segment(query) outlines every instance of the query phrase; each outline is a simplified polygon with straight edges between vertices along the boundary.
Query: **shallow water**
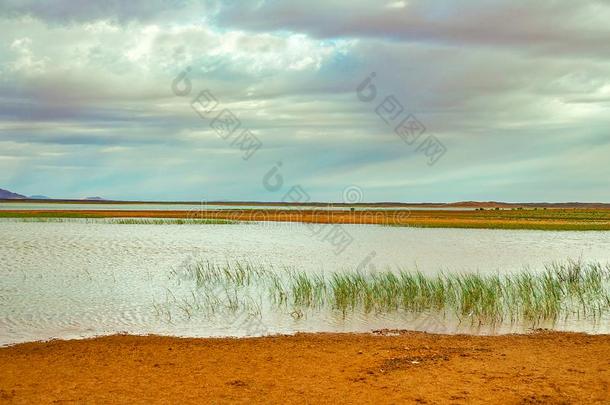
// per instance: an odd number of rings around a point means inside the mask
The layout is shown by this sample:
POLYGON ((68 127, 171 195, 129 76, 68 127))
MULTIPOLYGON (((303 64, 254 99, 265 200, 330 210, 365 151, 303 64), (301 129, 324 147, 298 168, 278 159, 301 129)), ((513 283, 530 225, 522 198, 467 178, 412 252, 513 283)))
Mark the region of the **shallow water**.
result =
MULTIPOLYGON (((295 210, 331 210, 335 211, 342 210, 349 210, 349 208, 339 206, 335 207, 325 206, 317 207, 293 205, 287 206, 265 205, 235 205, 227 204, 219 205, 203 203, 199 204, 156 204, 152 203, 144 204, 119 204, 73 203, 69 204, 63 203, 26 203, 15 201, 17 202, 0 202, 0 210, 103 210, 114 211, 118 210, 125 211, 190 211, 213 210, 226 210, 230 209, 235 210, 270 209, 295 210)), ((462 208, 448 207, 444 208, 424 207, 417 206, 413 207, 401 206, 403 207, 370 207, 376 210, 435 210, 466 211, 475 210, 475 208, 468 207, 462 208)), ((362 205, 357 209, 365 209, 362 205)))
MULTIPOLYGON (((353 313, 346 316, 332 311, 308 311, 296 314, 289 308, 277 310, 264 300, 253 304, 261 312, 256 318, 249 313, 219 313, 213 316, 181 311, 180 304, 194 293, 194 284, 176 278, 173 271, 200 259, 216 263, 243 261, 271 266, 281 272, 285 267, 328 272, 346 269, 370 270, 401 267, 406 270, 419 270, 425 273, 455 272, 510 273, 528 267, 535 271, 554 261, 580 258, 589 262, 610 263, 610 232, 560 232, 517 230, 429 229, 350 225, 341 226, 347 240, 353 240, 341 253, 328 236, 333 226, 308 225, 295 223, 260 223, 221 225, 125 225, 72 221, 64 223, 25 223, 5 220, 0 222, 0 344, 55 338, 72 338, 124 332, 143 334, 150 333, 190 336, 240 336, 301 331, 364 331, 381 328, 396 328, 439 332, 498 333, 523 331, 531 325, 518 324, 495 327, 463 324, 438 314, 418 315, 404 313, 382 314, 353 313)), ((610 333, 610 320, 602 319, 597 322, 571 320, 553 325, 555 329, 610 333)))

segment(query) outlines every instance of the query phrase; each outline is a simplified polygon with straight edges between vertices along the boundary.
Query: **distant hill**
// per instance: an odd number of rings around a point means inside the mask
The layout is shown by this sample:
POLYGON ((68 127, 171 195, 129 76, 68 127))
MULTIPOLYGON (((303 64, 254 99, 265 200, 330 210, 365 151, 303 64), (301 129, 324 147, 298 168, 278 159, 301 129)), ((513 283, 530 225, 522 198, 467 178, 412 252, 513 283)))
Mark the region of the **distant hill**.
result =
POLYGON ((89 197, 83 198, 83 200, 94 201, 105 201, 105 199, 101 197, 96 196, 94 197, 89 197))
POLYGON ((591 209, 610 208, 610 204, 606 203, 586 203, 574 202, 552 203, 547 202, 529 203, 511 203, 495 201, 489 201, 485 202, 479 201, 463 201, 453 203, 443 204, 447 207, 466 208, 524 208, 554 208, 575 209, 579 208, 586 209, 591 209))
POLYGON ((11 192, 7 190, 1 189, 0 190, 0 199, 27 199, 27 197, 26 196, 11 192))
POLYGON ((49 197, 42 195, 34 195, 29 197, 31 199, 42 200, 46 200, 50 199, 49 197))

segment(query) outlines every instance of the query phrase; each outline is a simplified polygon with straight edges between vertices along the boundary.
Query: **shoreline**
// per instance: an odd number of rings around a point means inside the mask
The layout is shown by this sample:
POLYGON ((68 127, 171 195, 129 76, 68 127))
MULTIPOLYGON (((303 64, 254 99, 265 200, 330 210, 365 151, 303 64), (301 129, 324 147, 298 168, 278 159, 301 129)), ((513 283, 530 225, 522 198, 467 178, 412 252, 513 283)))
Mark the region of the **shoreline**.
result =
POLYGON ((610 400, 610 335, 592 335, 580 333, 541 331, 517 335, 448 335, 403 331, 378 331, 371 333, 328 333, 285 335, 251 338, 185 338, 158 336, 114 335, 81 340, 60 340, 26 343, 0 348, 0 400, 14 403, 66 401, 86 402, 131 401, 162 403, 175 402, 195 403, 296 402, 423 403, 429 402, 488 403, 490 398, 499 403, 573 402, 606 403, 610 400))
POLYGON ((525 202, 489 201, 424 202, 394 202, 390 201, 382 202, 333 202, 311 201, 306 202, 270 201, 249 201, 245 200, 235 201, 224 200, 220 201, 170 201, 124 200, 102 199, 61 199, 49 198, 45 199, 19 198, 0 198, 0 203, 33 204, 63 204, 122 205, 194 205, 198 206, 205 205, 232 206, 272 206, 285 207, 290 206, 318 208, 328 207, 385 208, 395 207, 400 208, 410 208, 414 207, 429 208, 483 208, 492 209, 497 207, 505 209, 512 208, 533 209, 537 208, 560 209, 610 209, 610 203, 598 202, 525 202))
POLYGON ((594 209, 505 210, 380 210, 330 211, 310 209, 296 210, 267 209, 227 210, 195 210, 187 211, 86 210, 0 210, 0 218, 149 218, 204 220, 287 222, 375 225, 406 227, 478 229, 509 229, 585 231, 610 231, 610 210, 594 209))

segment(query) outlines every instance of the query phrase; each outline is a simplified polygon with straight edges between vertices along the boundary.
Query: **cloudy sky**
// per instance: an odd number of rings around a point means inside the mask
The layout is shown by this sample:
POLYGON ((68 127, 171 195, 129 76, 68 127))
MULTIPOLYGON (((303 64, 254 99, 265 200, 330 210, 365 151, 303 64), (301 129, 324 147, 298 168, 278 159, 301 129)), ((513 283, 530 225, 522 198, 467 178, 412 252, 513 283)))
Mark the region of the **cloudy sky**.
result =
POLYGON ((101 197, 116 199, 178 200, 281 200, 293 185, 300 185, 314 201, 342 201, 346 186, 358 186, 366 201, 414 201, 501 200, 512 201, 610 201, 610 0, 481 1, 417 0, 202 1, 194 0, 69 1, 0 0, 0 187, 27 195, 42 194, 57 198, 101 197), (360 84, 374 72, 369 87, 360 84))

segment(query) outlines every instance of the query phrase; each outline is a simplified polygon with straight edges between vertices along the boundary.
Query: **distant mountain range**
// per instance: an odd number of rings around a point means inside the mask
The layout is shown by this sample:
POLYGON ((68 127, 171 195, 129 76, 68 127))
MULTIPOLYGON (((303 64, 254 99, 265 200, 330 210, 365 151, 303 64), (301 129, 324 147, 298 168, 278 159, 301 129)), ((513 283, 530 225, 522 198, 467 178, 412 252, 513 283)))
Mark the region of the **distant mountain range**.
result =
POLYGON ((29 197, 15 193, 8 191, 9 190, 0 189, 0 199, 26 199, 29 197))
MULTIPOLYGON (((241 205, 256 206, 288 206, 293 205, 314 207, 322 207, 330 205, 338 206, 361 207, 383 207, 387 208, 398 207, 445 208, 485 208, 489 209, 496 208, 560 208, 569 209, 576 208, 597 209, 602 208, 609 209, 610 203, 587 203, 573 202, 551 203, 546 202, 530 203, 511 203, 495 201, 464 201, 449 203, 402 203, 392 202, 358 203, 351 204, 345 203, 328 203, 318 202, 298 203, 294 204, 282 202, 242 201, 217 201, 219 202, 208 201, 207 204, 214 205, 222 205, 237 206, 241 205)), ((96 202, 111 203, 146 203, 169 204, 201 204, 201 202, 193 201, 131 201, 107 200, 99 196, 87 197, 80 199, 53 199, 43 195, 34 195, 29 197, 0 188, 0 200, 53 200, 53 202, 67 202, 65 203, 88 201, 92 203, 96 202)))
MULTIPOLYGON (((27 196, 12 192, 4 189, 0 189, 0 199, 31 200, 51 200, 51 198, 43 195, 37 195, 27 196)), ((92 197, 88 197, 81 199, 87 201, 106 201, 101 197, 96 196, 92 197)))

